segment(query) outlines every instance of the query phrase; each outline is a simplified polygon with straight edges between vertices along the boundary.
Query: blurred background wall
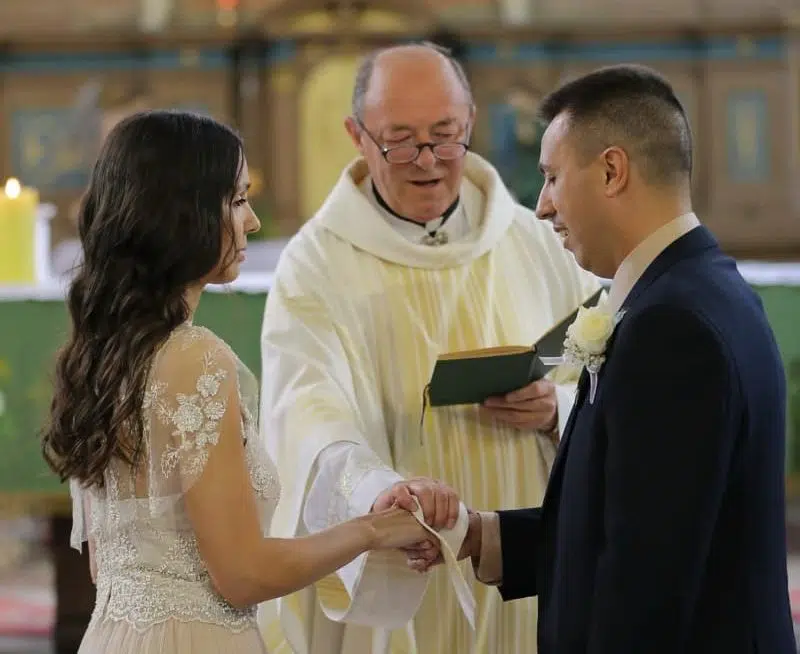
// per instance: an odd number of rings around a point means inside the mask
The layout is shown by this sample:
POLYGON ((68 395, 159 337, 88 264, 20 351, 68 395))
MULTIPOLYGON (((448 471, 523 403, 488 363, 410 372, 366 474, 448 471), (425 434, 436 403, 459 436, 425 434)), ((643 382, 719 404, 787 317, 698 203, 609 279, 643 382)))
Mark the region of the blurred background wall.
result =
MULTIPOLYGON (((800 203, 800 0, 265 0, 0 0, 0 183, 12 176, 38 191, 44 206, 53 205, 47 263, 54 278, 68 271, 76 255, 75 210, 103 136, 122 117, 140 108, 184 108, 207 113, 236 127, 245 138, 256 209, 262 221, 260 255, 248 259, 249 284, 229 294, 210 293, 201 306, 200 319, 229 341, 246 363, 259 373, 258 332, 270 273, 282 245, 316 209, 355 152, 343 129, 358 57, 377 46, 424 38, 450 47, 466 67, 479 106, 472 148, 492 161, 521 202, 533 207, 542 181, 537 170, 540 130, 532 119, 541 96, 565 79, 607 63, 636 62, 653 66, 670 78, 687 109, 695 137, 694 201, 698 213, 734 257, 761 296, 778 339, 790 382, 787 470, 789 545, 800 548, 800 203)), ((67 491, 43 468, 36 436, 49 401, 52 356, 68 329, 61 286, 51 282, 5 288, 0 281, 0 652, 74 652, 94 601, 85 558, 67 547, 70 523, 67 491)), ((790 560, 790 581, 800 624, 800 558, 790 560)), ((0 220, 0 247, 9 237, 0 220)))
POLYGON ((74 122, 89 120, 88 95, 102 113, 120 114, 135 106, 189 107, 237 125, 246 139, 249 159, 261 182, 258 203, 267 235, 290 235, 311 214, 354 152, 341 127, 348 108, 353 71, 360 54, 377 45, 415 38, 433 39, 454 47, 468 69, 479 107, 474 147, 494 161, 525 202, 535 201, 537 141, 526 110, 559 81, 603 64, 628 60, 653 65, 671 79, 690 113, 696 140, 695 199, 699 212, 731 251, 746 256, 788 257, 800 252, 800 197, 795 180, 800 166, 800 59, 794 23, 795 0, 462 0, 4 0, 0 4, 0 177, 16 174, 60 207, 54 226, 55 242, 73 235, 68 209, 81 192, 93 156, 85 128, 78 139, 68 137, 74 122))

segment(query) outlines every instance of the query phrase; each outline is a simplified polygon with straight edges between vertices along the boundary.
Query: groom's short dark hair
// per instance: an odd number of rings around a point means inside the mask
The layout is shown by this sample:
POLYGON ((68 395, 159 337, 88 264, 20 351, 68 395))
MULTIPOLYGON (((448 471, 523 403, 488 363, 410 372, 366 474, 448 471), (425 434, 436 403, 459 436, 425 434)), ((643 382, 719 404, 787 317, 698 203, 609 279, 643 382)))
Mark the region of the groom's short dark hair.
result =
POLYGON ((691 133, 685 111, 670 84, 654 70, 640 65, 616 65, 602 68, 566 83, 547 96, 541 104, 539 110, 540 117, 546 124, 565 111, 569 117, 569 129, 576 145, 587 160, 613 145, 623 148, 641 171, 646 181, 655 185, 672 184, 690 178, 692 167, 692 144, 691 133))

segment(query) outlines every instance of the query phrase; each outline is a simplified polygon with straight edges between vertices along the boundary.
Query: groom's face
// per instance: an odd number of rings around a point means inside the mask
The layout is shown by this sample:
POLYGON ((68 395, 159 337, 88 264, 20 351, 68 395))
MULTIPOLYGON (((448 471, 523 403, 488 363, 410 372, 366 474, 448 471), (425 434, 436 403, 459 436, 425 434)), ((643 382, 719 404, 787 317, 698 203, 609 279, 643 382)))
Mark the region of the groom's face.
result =
POLYGON ((605 236, 602 218, 604 209, 603 180, 602 173, 594 163, 585 161, 574 140, 577 136, 570 128, 569 115, 562 113, 549 124, 542 138, 540 157, 540 168, 544 177, 544 183, 537 203, 536 214, 541 220, 549 220, 561 238, 564 246, 574 254, 579 265, 585 269, 602 276, 605 268, 601 245, 605 236))

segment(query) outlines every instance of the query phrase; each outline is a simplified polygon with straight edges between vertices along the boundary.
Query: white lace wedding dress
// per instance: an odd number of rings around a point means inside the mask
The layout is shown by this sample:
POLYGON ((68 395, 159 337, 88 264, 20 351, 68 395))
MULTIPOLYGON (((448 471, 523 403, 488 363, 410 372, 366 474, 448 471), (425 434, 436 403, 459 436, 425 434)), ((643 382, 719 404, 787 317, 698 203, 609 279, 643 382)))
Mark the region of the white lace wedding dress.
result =
POLYGON ((280 493, 277 471, 268 455, 259 446, 257 430, 258 392, 256 379, 224 342, 207 329, 186 324, 175 330, 154 361, 144 402, 145 434, 143 463, 135 472, 118 460, 105 471, 105 488, 84 489, 72 482, 73 508, 72 545, 79 549, 87 538, 93 543, 96 566, 97 602, 79 654, 110 654, 203 653, 250 654, 266 652, 256 624, 255 606, 242 611, 231 606, 214 589, 185 509, 184 495, 199 478, 220 437, 219 422, 228 410, 241 412, 241 426, 249 472, 259 508, 262 531, 266 533, 280 493), (227 399, 236 389, 241 402, 236 405, 227 399))

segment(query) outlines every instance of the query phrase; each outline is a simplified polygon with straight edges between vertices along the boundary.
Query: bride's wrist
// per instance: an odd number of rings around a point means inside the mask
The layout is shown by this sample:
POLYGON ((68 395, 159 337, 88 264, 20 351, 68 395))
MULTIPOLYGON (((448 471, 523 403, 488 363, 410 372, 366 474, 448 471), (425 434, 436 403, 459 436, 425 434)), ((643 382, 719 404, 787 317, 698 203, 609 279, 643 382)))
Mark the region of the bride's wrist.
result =
POLYGON ((373 550, 380 547, 380 531, 377 525, 377 516, 373 512, 353 519, 351 523, 362 552, 373 550))

